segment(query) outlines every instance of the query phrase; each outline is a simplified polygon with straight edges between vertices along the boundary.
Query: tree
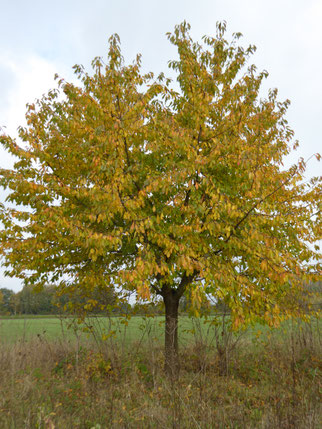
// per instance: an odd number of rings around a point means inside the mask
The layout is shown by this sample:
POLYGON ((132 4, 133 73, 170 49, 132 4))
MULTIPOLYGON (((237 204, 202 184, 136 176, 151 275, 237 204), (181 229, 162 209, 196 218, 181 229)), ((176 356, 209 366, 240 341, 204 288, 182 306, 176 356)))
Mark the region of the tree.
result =
POLYGON ((117 34, 110 39, 107 64, 100 58, 94 59, 92 76, 81 66, 75 66, 75 72, 80 81, 80 87, 58 78, 58 88, 51 91, 35 104, 30 104, 26 113, 27 127, 19 129, 20 145, 8 135, 2 135, 1 142, 10 153, 18 158, 13 170, 1 169, 1 185, 11 190, 6 202, 15 204, 16 208, 2 207, 1 220, 5 227, 1 234, 1 249, 8 275, 17 276, 38 287, 46 283, 56 282, 62 291, 82 291, 86 297, 95 288, 119 287, 125 290, 135 290, 140 298, 148 300, 155 295, 161 295, 165 305, 165 370, 175 377, 178 372, 178 307, 180 299, 187 289, 197 311, 206 293, 212 295, 229 305, 234 326, 260 318, 271 323, 298 310, 294 299, 304 279, 311 280, 320 269, 318 247, 312 247, 321 230, 320 202, 321 182, 317 177, 304 183, 305 163, 303 159, 288 169, 283 167, 283 158, 298 146, 284 116, 290 101, 278 102, 276 90, 270 90, 267 99, 260 99, 259 90, 268 72, 257 73, 254 64, 246 68, 247 61, 256 48, 252 46, 245 49, 238 45, 239 33, 235 34, 230 44, 225 38, 225 24, 218 24, 216 37, 203 37, 203 43, 194 43, 189 34, 189 24, 182 23, 167 37, 178 49, 178 59, 168 64, 177 73, 178 89, 162 74, 155 78, 152 73, 140 73, 140 55, 132 65, 124 65, 117 34))
POLYGON ((16 295, 15 294, 12 290, 5 288, 1 288, 0 291, 0 312, 8 313, 13 312, 12 301, 11 303, 12 296, 16 295))
POLYGON ((22 314, 48 314, 57 313, 57 307, 54 306, 55 288, 50 285, 45 285, 42 290, 36 293, 31 285, 26 285, 17 295, 19 307, 19 312, 22 314))

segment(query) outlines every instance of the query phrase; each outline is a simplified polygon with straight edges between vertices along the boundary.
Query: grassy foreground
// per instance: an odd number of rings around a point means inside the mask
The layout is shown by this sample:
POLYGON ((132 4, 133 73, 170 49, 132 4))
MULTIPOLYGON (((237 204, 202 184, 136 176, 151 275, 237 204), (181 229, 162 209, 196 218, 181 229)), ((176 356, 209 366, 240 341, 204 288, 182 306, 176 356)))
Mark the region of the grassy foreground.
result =
POLYGON ((161 319, 132 318, 127 327, 116 318, 110 328, 106 320, 103 328, 95 326, 94 331, 97 335, 97 342, 76 330, 61 331, 60 320, 54 329, 51 318, 41 319, 17 320, 25 330, 19 333, 18 325, 11 324, 13 320, 0 320, 0 333, 7 332, 8 336, 0 341, 0 428, 94 429, 113 428, 296 428, 311 429, 321 427, 320 398, 321 342, 319 326, 316 320, 309 324, 288 324, 281 328, 260 333, 258 329, 233 335, 222 325, 206 325, 199 320, 189 321, 182 319, 182 330, 186 330, 186 338, 181 345, 181 373, 177 383, 172 383, 163 376, 163 347, 161 319), (109 327, 116 335, 106 336, 106 341, 99 341, 99 335, 109 327), (18 334, 14 342, 12 332, 18 334))

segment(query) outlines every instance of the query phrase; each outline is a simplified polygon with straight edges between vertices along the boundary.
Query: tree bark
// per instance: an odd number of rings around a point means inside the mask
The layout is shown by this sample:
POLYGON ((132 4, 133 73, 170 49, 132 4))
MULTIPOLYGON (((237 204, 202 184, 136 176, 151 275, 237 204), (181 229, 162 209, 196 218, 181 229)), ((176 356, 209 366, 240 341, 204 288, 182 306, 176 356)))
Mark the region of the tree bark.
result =
POLYGON ((175 290, 169 289, 163 296, 165 307, 165 318, 166 316, 165 325, 165 371, 167 375, 173 379, 178 378, 180 366, 179 367, 178 344, 178 311, 180 296, 175 290))

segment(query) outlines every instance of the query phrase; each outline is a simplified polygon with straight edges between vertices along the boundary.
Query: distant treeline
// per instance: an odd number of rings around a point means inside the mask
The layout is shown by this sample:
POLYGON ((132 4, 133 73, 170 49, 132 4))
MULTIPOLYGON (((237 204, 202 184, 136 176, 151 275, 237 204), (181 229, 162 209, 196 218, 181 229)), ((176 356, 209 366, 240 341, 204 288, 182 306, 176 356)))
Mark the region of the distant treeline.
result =
MULTIPOLYGON (((18 293, 6 288, 0 288, 0 314, 4 315, 27 314, 42 314, 44 315, 59 314, 63 312, 68 312, 84 307, 87 303, 88 299, 75 293, 58 295, 56 285, 46 285, 41 291, 35 292, 31 286, 26 286, 18 293)), ((117 300, 117 296, 114 290, 107 289, 103 291, 95 291, 91 296, 92 307, 91 310, 95 313, 106 312, 106 309, 115 305, 117 300)))
MULTIPOLYGON (((119 296, 115 290, 111 289, 107 289, 92 291, 89 297, 80 296, 76 290, 69 294, 57 294, 58 290, 56 286, 52 285, 47 285, 42 290, 35 292, 31 286, 26 286, 18 293, 6 288, 0 288, 0 315, 17 315, 21 314, 36 315, 55 315, 65 313, 81 313, 86 307, 86 313, 105 314, 109 313, 118 314, 159 315, 164 315, 164 306, 162 300, 148 303, 140 302, 136 302, 131 305, 127 300, 119 296)), ((228 307, 222 302, 217 302, 215 305, 205 302, 202 306, 203 313, 210 310, 214 310, 217 312, 229 312, 228 307)), ((188 297, 183 296, 180 303, 179 310, 182 313, 189 313, 191 307, 191 303, 188 297)))
MULTIPOLYGON (((69 294, 59 294, 56 285, 47 285, 40 292, 35 292, 31 286, 26 286, 18 293, 6 288, 0 288, 0 315, 15 315, 19 314, 40 315, 54 315, 63 313, 80 312, 86 307, 86 312, 98 314, 114 313, 119 314, 164 314, 164 310, 162 301, 151 303, 136 303, 131 305, 125 300, 118 296, 117 292, 111 288, 93 290, 90 296, 86 297, 79 295, 76 290, 69 294)), ((299 305, 309 308, 309 304, 314 310, 322 310, 322 281, 305 285, 305 292, 303 295, 303 300, 300 300, 299 305)), ((229 308, 221 300, 214 304, 207 303, 203 304, 203 312, 211 310, 221 313, 225 313, 229 312, 229 308)), ((180 313, 188 313, 191 307, 189 298, 184 296, 180 303, 180 313)))

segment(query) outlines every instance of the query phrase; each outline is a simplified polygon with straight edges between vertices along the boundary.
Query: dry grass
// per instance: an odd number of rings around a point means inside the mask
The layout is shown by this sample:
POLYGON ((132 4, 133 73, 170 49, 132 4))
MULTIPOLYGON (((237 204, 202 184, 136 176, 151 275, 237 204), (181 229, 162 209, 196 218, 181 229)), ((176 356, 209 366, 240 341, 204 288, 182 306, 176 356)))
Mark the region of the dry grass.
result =
POLYGON ((319 401, 320 340, 317 333, 307 326, 302 330, 290 327, 285 334, 281 331, 259 337, 255 335, 242 337, 236 346, 224 340, 219 344, 206 345, 204 338, 196 336, 195 342, 181 351, 181 373, 177 383, 172 383, 163 376, 163 350, 147 338, 143 343, 136 343, 125 349, 119 341, 93 345, 89 342, 47 342, 40 338, 34 341, 0 345, 0 428, 42 428, 46 429, 115 428, 276 428, 312 429, 321 427, 319 401), (225 343, 226 353, 221 350, 225 343))

